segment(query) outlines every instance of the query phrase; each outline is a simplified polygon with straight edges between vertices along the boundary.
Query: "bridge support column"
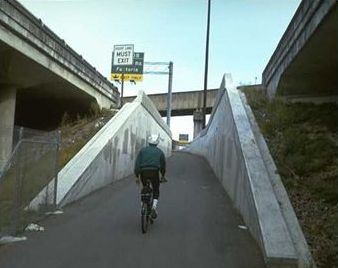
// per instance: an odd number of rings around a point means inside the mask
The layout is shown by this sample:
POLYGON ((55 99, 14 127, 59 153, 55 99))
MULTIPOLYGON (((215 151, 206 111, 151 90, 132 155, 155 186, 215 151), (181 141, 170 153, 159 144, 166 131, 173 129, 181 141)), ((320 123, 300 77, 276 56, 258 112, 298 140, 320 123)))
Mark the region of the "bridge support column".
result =
POLYGON ((196 109, 193 114, 194 128, 193 137, 195 138, 200 132, 203 128, 203 114, 201 110, 200 109, 196 109))
POLYGON ((8 160, 12 150, 13 134, 14 126, 14 122, 16 99, 16 89, 13 87, 4 86, 0 85, 0 174, 2 169, 8 160))

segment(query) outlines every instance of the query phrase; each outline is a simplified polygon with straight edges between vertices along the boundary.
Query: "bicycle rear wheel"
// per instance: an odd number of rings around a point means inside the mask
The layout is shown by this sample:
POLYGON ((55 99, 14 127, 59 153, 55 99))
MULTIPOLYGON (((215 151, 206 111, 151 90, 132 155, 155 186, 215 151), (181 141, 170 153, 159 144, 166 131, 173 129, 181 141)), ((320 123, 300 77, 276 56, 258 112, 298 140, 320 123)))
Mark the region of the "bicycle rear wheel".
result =
POLYGON ((146 233, 148 228, 148 221, 149 223, 148 216, 149 212, 148 214, 148 208, 147 204, 143 203, 142 202, 141 218, 141 225, 142 233, 146 233))

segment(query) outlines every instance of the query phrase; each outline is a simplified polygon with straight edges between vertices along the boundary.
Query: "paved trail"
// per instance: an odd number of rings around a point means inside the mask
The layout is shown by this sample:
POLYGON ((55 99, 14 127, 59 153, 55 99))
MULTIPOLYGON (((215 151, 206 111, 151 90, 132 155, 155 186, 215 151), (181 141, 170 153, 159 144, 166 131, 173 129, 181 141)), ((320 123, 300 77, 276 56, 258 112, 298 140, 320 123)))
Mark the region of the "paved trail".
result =
POLYGON ((247 230, 238 229, 238 225, 243 224, 241 217, 233 208, 231 203, 221 185, 204 159, 184 153, 175 153, 168 161, 168 183, 161 186, 158 218, 147 234, 142 234, 140 227, 140 203, 138 195, 139 190, 131 177, 112 184, 65 208, 63 215, 53 216, 40 223, 46 228, 46 232, 26 234, 28 241, 5 246, 0 249, 0 268, 9 268, 113 268, 124 268, 145 267, 150 268, 195 267, 260 268, 264 266, 262 257, 257 245, 247 230))

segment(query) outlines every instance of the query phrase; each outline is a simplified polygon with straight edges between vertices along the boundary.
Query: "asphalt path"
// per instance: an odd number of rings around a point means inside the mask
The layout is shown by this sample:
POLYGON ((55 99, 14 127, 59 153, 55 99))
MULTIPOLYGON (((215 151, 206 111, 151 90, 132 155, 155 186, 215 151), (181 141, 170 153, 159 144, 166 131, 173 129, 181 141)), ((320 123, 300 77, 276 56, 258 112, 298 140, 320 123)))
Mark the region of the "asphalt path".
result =
POLYGON ((159 216, 146 234, 141 234, 139 189, 135 183, 134 178, 130 177, 114 183, 90 195, 83 199, 64 208, 64 214, 51 216, 39 223, 46 228, 45 232, 23 234, 28 237, 27 241, 11 244, 0 248, 0 268, 108 268, 117 267, 130 268, 139 267, 169 268, 176 267, 197 267, 258 268, 265 267, 262 256, 256 243, 248 231, 237 227, 244 224, 240 216, 233 207, 229 198, 207 163, 203 158, 185 153, 175 153, 168 160, 167 175, 168 183, 161 185, 158 208, 159 216))

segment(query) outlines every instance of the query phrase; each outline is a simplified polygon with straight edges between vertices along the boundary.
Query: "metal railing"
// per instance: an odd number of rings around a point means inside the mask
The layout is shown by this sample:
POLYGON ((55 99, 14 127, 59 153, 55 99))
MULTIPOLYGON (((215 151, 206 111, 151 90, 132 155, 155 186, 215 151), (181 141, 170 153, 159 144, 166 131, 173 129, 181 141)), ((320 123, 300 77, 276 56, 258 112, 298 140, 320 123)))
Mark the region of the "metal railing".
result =
POLYGON ((60 141, 60 131, 45 132, 19 127, 14 128, 13 142, 13 150, 11 156, 1 172, 0 177, 0 235, 14 235, 19 232, 23 231, 26 226, 30 223, 38 220, 45 211, 56 208, 56 200, 58 164, 58 156, 60 141), (29 202, 52 180, 54 180, 53 189, 46 193, 43 204, 39 206, 38 210, 34 211, 28 209, 29 202))

